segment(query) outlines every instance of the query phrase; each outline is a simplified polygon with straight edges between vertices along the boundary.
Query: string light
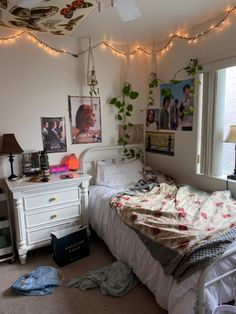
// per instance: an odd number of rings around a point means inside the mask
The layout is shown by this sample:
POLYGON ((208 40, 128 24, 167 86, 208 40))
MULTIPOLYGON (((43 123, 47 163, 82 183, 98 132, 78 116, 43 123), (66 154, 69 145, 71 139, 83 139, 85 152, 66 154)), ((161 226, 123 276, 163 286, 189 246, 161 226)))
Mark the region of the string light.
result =
MULTIPOLYGON (((188 34, 183 34, 179 31, 174 34, 170 34, 167 43, 157 50, 156 49, 156 54, 164 55, 173 46, 175 39, 186 40, 190 44, 196 44, 199 40, 204 38, 210 33, 214 31, 218 31, 222 30, 222 26, 226 26, 230 24, 227 20, 232 13, 236 14, 236 6, 231 8, 227 8, 225 12, 226 12, 220 20, 214 24, 210 26, 205 30, 190 37, 188 34)), ((12 36, 4 37, 0 37, 0 44, 8 44, 12 43, 17 39, 24 35, 27 35, 27 38, 33 42, 39 45, 39 47, 45 49, 48 54, 53 55, 66 54, 76 58, 85 53, 89 51, 87 49, 76 54, 65 50, 57 49, 49 45, 31 33, 26 31, 21 32, 16 34, 12 36)), ((128 52, 126 52, 119 50, 112 45, 105 41, 103 41, 91 47, 93 49, 101 45, 103 47, 109 48, 112 52, 118 56, 122 57, 133 56, 137 53, 142 53, 147 56, 151 56, 152 52, 148 51, 142 47, 138 46, 132 50, 128 52)))

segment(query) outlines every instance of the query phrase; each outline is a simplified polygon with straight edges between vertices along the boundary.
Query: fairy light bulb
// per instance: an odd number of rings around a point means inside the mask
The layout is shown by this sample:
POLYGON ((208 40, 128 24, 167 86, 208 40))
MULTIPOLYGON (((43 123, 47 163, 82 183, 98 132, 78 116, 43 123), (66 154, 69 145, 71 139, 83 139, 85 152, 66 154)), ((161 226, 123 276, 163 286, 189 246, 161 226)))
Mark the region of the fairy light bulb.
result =
MULTIPOLYGON (((196 43, 200 40, 205 39, 210 32, 215 31, 222 31, 224 27, 230 25, 229 17, 232 13, 236 15, 236 6, 230 7, 228 6, 225 10, 225 14, 219 21, 214 24, 210 25, 207 29, 193 36, 188 36, 190 35, 179 30, 175 33, 169 33, 169 39, 165 45, 155 52, 160 55, 164 55, 173 45, 175 39, 182 39, 186 40, 189 44, 196 43)), ((59 50, 55 48, 51 47, 34 35, 26 31, 22 31, 12 36, 0 38, 0 44, 5 45, 13 43, 24 34, 28 40, 32 41, 32 43, 37 44, 39 48, 44 49, 48 54, 57 56, 60 54, 68 54, 74 57, 78 57, 79 55, 88 51, 88 49, 78 54, 74 54, 64 50, 59 50)), ((103 41, 96 46, 100 45, 103 49, 108 48, 117 56, 121 57, 125 56, 126 57, 129 55, 133 57, 136 54, 145 54, 147 57, 153 54, 139 45, 130 52, 132 53, 127 53, 119 50, 113 47, 111 40, 110 42, 103 41)), ((97 0, 97 3, 102 7, 102 0, 97 0)), ((113 7, 115 1, 114 0, 110 2, 113 7)))

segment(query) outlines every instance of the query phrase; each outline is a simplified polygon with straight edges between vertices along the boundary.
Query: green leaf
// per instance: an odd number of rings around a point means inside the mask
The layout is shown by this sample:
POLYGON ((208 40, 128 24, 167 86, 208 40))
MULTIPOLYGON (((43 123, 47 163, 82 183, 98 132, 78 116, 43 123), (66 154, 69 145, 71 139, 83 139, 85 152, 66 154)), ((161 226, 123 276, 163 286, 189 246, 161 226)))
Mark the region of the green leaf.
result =
POLYGON ((120 113, 122 113, 126 110, 123 108, 119 108, 121 109, 117 112, 120 113))
POLYGON ((203 69, 203 66, 202 65, 198 65, 197 69, 200 71, 204 70, 203 69))
POLYGON ((126 113, 126 116, 132 116, 132 115, 128 110, 126 113))
POLYGON ((199 80, 195 80, 195 83, 198 87, 201 83, 201 81, 199 80))
POLYGON ((130 97, 132 100, 136 99, 139 95, 139 93, 134 91, 133 90, 130 94, 130 97))
POLYGON ((121 138, 118 139, 118 144, 121 145, 123 144, 123 139, 121 138))
POLYGON ((162 89, 161 91, 161 95, 164 96, 170 96, 171 94, 171 89, 169 88, 165 88, 167 89, 162 89))
POLYGON ((131 85, 129 83, 125 83, 124 88, 123 86, 122 92, 124 95, 129 96, 130 88, 131 90, 131 85))
POLYGON ((125 138, 129 139, 130 138, 129 134, 126 133, 124 136, 125 138))
POLYGON ((129 122, 128 125, 128 127, 132 127, 133 125, 133 124, 129 122))
POLYGON ((91 82, 90 86, 91 85, 94 86, 98 85, 98 81, 96 79, 92 79, 91 82))
POLYGON ((120 122, 121 120, 122 122, 123 118, 119 113, 117 117, 120 122))
POLYGON ((117 101, 115 105, 117 108, 121 108, 121 102, 119 101, 117 101))
POLYGON ((127 130, 128 126, 129 125, 125 124, 123 126, 123 130, 127 130))
POLYGON ((133 105, 131 104, 130 103, 127 107, 127 111, 128 111, 132 112, 133 110, 133 105))
POLYGON ((117 102, 117 98, 115 97, 111 99, 109 103, 110 104, 115 104, 117 102))

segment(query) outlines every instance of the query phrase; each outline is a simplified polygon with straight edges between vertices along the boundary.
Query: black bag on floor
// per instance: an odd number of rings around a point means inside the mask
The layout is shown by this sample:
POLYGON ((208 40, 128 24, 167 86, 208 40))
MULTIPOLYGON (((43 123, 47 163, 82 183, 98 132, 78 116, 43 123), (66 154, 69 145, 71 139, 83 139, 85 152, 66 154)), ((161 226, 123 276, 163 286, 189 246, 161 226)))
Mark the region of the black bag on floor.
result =
POLYGON ((68 227, 62 230, 56 231, 51 233, 52 256, 57 265, 60 267, 64 266, 83 257, 90 255, 89 249, 89 245, 87 232, 87 228, 83 226, 74 226, 72 227, 68 227))

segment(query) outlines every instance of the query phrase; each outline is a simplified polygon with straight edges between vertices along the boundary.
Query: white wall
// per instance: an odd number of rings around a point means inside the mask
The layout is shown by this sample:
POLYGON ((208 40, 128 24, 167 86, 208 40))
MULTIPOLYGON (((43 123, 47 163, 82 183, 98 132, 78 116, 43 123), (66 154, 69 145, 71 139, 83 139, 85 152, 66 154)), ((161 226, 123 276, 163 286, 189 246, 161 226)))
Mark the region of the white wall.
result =
MULTIPOLYGON (((188 42, 181 40, 176 40, 172 48, 164 55, 159 59, 160 63, 159 66, 161 80, 168 82, 173 76, 173 74, 184 66, 188 64, 190 58, 198 58, 200 64, 211 63, 212 61, 231 56, 236 55, 236 48, 235 33, 236 21, 235 17, 232 17, 230 26, 226 26, 223 30, 218 30, 211 33, 207 37, 195 44, 189 44, 188 42)), ((177 131, 175 134, 175 156, 171 157, 158 154, 148 153, 147 156, 147 162, 156 169, 160 169, 172 175, 176 179, 177 183, 187 183, 208 190, 226 189, 225 181, 201 176, 195 174, 196 162, 197 128, 197 116, 195 113, 194 118, 194 128, 192 132, 177 131)), ((200 32, 206 29, 207 25, 191 31, 192 35, 200 32)), ((229 183, 229 188, 234 192, 234 196, 236 196, 236 183, 229 183)), ((182 71, 176 79, 187 79, 188 77, 182 71)))
MULTIPOLYGON (((34 149, 42 150, 42 142, 40 124, 40 117, 61 116, 66 118, 67 147, 68 153, 74 152, 78 155, 91 144, 83 144, 71 145, 70 130, 68 115, 68 95, 87 96, 89 90, 86 85, 87 53, 78 58, 74 58, 66 55, 61 55, 53 57, 33 43, 29 42, 26 38, 21 38, 9 45, 0 45, 1 92, 0 109, 0 140, 3 133, 15 133, 17 140, 24 150, 34 149)), ((162 80, 168 82, 175 72, 187 64, 191 58, 198 58, 201 64, 209 62, 236 54, 235 28, 236 24, 236 18, 232 17, 230 26, 222 31, 217 31, 195 45, 191 45, 184 41, 176 40, 173 46, 168 53, 158 59, 158 71, 162 80)), ((151 153, 147 153, 147 163, 154 167, 170 174, 176 179, 177 183, 188 183, 208 190, 225 189, 225 182, 220 180, 200 176, 195 174, 195 169, 197 132, 196 114, 193 132, 176 132, 174 157, 151 153)), ((125 75, 124 58, 115 56, 108 48, 99 47, 93 50, 95 60, 97 75, 99 82, 101 102, 103 143, 94 145, 111 145, 116 144, 118 133, 117 123, 113 123, 115 111, 107 102, 109 98, 119 95, 121 83, 125 75)), ((140 109, 145 107, 147 102, 147 79, 151 69, 149 57, 139 54, 132 58, 129 76, 134 87, 140 92, 140 96, 136 103, 136 108, 132 122, 142 123, 145 119, 140 109)), ((78 40, 67 37, 61 37, 39 34, 38 36, 46 42, 57 48, 61 48, 76 53, 88 47, 88 39, 78 40)), ((0 161, 0 178, 11 174, 7 156, 1 156, 0 161)), ((49 154, 50 165, 59 163, 65 154, 61 153, 49 154)), ((19 156, 16 157, 14 166, 17 174, 21 172, 21 165, 19 156)), ((1 28, 0 36, 12 34, 16 32, 1 28)), ((236 193, 236 184, 230 183, 230 188, 236 193)), ((180 75, 178 79, 186 79, 185 75, 180 75)), ((197 31, 205 30, 204 26, 197 31)), ((124 50, 128 47, 117 47, 124 50)))
MULTIPOLYGON (((121 82, 125 75, 125 58, 114 55, 110 50, 99 47, 93 50, 100 91, 102 120, 102 130, 103 140, 101 144, 81 144, 71 145, 71 137, 68 113, 68 95, 89 96, 89 89, 86 85, 87 66, 88 54, 86 53, 77 58, 66 55, 52 56, 23 36, 10 45, 0 45, 0 67, 1 71, 0 82, 1 87, 0 114, 0 141, 3 133, 14 133, 23 150, 37 149, 42 150, 42 145, 40 117, 66 117, 67 152, 79 154, 90 145, 113 145, 117 143, 118 133, 117 124, 114 119, 115 109, 106 101, 112 97, 120 95, 121 82)), ((146 97, 147 73, 149 69, 149 58, 141 55, 131 61, 132 66, 129 72, 134 88, 139 90, 140 96, 134 105, 136 106, 132 122, 143 123, 143 115, 139 109, 145 106, 146 97)), ((42 34, 37 34, 38 37, 54 47, 76 53, 88 47, 88 39, 79 40, 74 38, 53 36, 42 34)), ((10 175, 10 166, 7 156, 0 156, 0 178, 10 175)), ((50 164, 58 164, 66 153, 53 153, 48 155, 50 164)), ((21 173, 21 162, 20 157, 16 155, 14 166, 16 175, 21 173)), ((14 34, 17 32, 1 28, 0 37, 14 34)))

